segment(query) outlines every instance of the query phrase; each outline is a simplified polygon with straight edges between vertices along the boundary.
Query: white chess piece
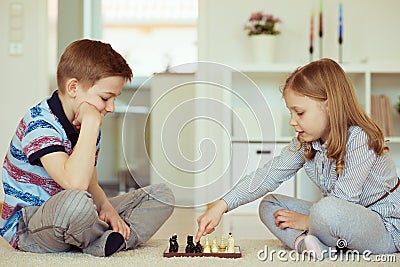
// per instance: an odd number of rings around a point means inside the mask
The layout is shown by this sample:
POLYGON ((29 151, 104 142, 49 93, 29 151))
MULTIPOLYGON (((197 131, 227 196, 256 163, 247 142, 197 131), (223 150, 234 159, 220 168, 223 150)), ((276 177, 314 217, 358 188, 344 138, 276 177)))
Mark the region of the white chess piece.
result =
POLYGON ((228 240, 227 253, 235 253, 234 240, 234 239, 231 233, 229 233, 228 236, 228 240))
POLYGON ((219 251, 218 244, 217 246, 217 241, 216 237, 214 237, 212 242, 211 251, 211 252, 216 253, 220 252, 219 251))
POLYGON ((211 252, 210 247, 209 238, 210 237, 206 236, 206 239, 203 251, 203 253, 209 253, 211 252))
POLYGON ((224 237, 222 234, 221 238, 221 242, 219 248, 223 250, 227 249, 226 248, 225 239, 224 241, 224 237))

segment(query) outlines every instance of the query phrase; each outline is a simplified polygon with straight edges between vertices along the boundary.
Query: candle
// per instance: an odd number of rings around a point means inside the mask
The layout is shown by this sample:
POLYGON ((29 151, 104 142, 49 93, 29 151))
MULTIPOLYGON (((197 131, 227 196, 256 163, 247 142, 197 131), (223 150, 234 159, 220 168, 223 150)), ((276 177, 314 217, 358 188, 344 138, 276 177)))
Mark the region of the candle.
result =
POLYGON ((343 24, 342 7, 342 3, 340 3, 339 6, 339 44, 342 44, 343 40, 343 24))
POLYGON ((312 10, 311 13, 310 29, 310 41, 311 47, 313 43, 313 39, 314 23, 314 10, 312 10))
POLYGON ((342 63, 343 55, 342 47, 343 39, 343 24, 342 3, 340 3, 339 6, 339 41, 339 63, 342 63))
POLYGON ((313 8, 311 12, 310 27, 310 45, 309 49, 310 55, 310 61, 312 60, 313 48, 313 42, 314 34, 313 36, 314 28, 314 12, 313 8))
POLYGON ((323 35, 323 0, 320 0, 320 5, 319 20, 319 37, 322 37, 323 35))

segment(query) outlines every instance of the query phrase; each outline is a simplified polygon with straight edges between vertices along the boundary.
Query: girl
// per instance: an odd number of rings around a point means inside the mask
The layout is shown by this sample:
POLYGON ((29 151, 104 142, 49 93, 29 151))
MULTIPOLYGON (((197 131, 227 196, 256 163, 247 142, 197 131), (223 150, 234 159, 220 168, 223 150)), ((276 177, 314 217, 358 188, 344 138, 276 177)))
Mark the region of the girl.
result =
POLYGON ((297 131, 297 137, 276 157, 251 174, 243 177, 233 189, 206 212, 198 218, 198 229, 196 241, 203 235, 213 232, 224 213, 272 192, 283 182, 293 177, 299 169, 303 168, 309 177, 321 190, 323 198, 315 203, 276 194, 269 194, 264 197, 259 208, 259 214, 262 221, 274 235, 290 248, 295 249, 300 253, 305 250, 309 251, 318 258, 328 257, 329 247, 342 247, 346 243, 348 249, 357 250, 361 253, 366 250, 376 254, 383 253, 393 253, 400 250, 400 199, 399 180, 396 173, 396 169, 390 156, 381 130, 362 110, 356 98, 351 82, 343 70, 335 61, 328 59, 321 59, 296 70, 287 79, 282 91, 283 97, 291 114, 290 125, 297 131), (338 246, 338 240, 346 241, 338 246))

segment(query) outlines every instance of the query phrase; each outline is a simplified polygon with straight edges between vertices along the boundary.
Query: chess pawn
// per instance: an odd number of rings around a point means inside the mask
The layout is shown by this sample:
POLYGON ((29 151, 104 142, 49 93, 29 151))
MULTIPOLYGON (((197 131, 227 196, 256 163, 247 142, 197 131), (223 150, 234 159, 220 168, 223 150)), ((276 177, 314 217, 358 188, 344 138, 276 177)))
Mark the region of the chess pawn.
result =
POLYGON ((213 253, 218 253, 219 251, 218 244, 217 246, 217 241, 216 237, 214 237, 212 242, 211 251, 213 253))
POLYGON ((228 236, 228 240, 227 253, 233 253, 235 252, 234 243, 234 239, 231 233, 229 233, 228 236))
POLYGON ((200 245, 200 241, 199 240, 196 244, 195 249, 195 253, 203 253, 203 248, 201 244, 200 245))
POLYGON ((205 244, 203 249, 203 253, 209 253, 211 252, 210 247, 209 239, 207 235, 206 238, 205 244))
POLYGON ((188 235, 187 238, 187 245, 185 251, 187 253, 195 253, 195 246, 193 242, 193 236, 188 235))
POLYGON ((169 248, 169 252, 178 252, 179 245, 178 244, 177 240, 177 236, 175 233, 169 240, 170 246, 169 248))
POLYGON ((219 246, 219 247, 221 250, 225 250, 226 248, 225 239, 224 241, 224 237, 222 234, 221 238, 221 242, 219 246))

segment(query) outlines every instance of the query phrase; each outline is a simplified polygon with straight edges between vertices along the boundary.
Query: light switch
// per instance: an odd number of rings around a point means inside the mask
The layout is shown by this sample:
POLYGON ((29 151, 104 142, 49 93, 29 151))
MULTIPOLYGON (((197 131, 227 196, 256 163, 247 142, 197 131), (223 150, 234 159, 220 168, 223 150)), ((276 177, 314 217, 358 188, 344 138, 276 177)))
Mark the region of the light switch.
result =
POLYGON ((10 43, 9 44, 9 54, 13 56, 15 56, 22 55, 23 51, 23 46, 22 42, 12 42, 10 43))

